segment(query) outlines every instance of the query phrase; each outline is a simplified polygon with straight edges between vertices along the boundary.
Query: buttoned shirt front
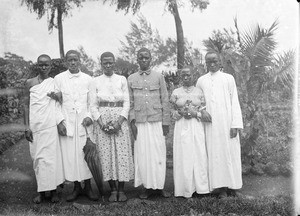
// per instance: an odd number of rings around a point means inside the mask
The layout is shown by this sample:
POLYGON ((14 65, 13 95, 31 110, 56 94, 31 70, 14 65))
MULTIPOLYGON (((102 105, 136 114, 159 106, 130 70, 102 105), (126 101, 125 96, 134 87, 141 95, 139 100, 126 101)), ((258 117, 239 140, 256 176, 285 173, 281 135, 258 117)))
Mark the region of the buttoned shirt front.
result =
POLYGON ((58 89, 56 90, 62 92, 62 98, 63 102, 61 108, 62 106, 62 112, 65 118, 66 127, 68 136, 73 136, 75 127, 77 127, 79 135, 84 135, 85 131, 82 125, 81 126, 82 120, 86 117, 90 117, 89 106, 89 86, 92 79, 90 76, 84 73, 80 72, 72 75, 69 70, 56 75, 54 79, 56 83, 58 89))
POLYGON ((110 76, 102 75, 94 78, 90 86, 90 92, 91 104, 90 108, 93 119, 96 120, 104 113, 99 111, 99 102, 123 102, 123 109, 119 114, 128 120, 129 104, 129 95, 128 90, 127 81, 125 77, 117 74, 114 74, 110 76))
POLYGON ((130 108, 129 117, 130 121, 135 120, 138 122, 153 122, 162 121, 162 125, 169 125, 170 121, 170 113, 168 92, 166 86, 165 80, 163 75, 150 69, 150 70, 144 72, 140 71, 129 76, 128 79, 128 83, 130 98, 130 108))

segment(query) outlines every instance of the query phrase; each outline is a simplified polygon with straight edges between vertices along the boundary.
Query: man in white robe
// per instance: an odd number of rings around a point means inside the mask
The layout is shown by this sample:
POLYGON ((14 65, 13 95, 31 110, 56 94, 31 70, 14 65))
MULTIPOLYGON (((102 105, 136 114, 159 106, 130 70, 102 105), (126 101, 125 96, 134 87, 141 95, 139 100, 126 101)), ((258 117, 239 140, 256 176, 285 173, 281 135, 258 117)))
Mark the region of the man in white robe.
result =
POLYGON ((56 191, 57 186, 64 182, 64 177, 58 131, 56 126, 64 119, 59 109, 57 109, 57 102, 51 98, 50 93, 55 91, 55 84, 53 78, 47 77, 51 69, 51 58, 47 55, 44 54, 38 57, 37 62, 39 69, 39 76, 27 80, 25 84, 25 91, 24 122, 26 127, 25 134, 26 139, 29 141, 30 152, 33 162, 33 166, 36 178, 39 195, 33 199, 33 202, 37 204, 41 203, 45 198, 45 192, 50 191, 51 193, 51 202, 58 202, 59 200, 56 191))
POLYGON ((67 181, 74 182, 74 191, 67 197, 67 201, 74 201, 82 192, 81 184, 80 182, 84 180, 84 194, 91 200, 97 200, 97 196, 92 191, 90 180, 93 177, 84 158, 83 148, 86 142, 86 133, 84 127, 84 125, 88 127, 93 123, 91 117, 89 110, 89 86, 92 79, 89 75, 83 73, 79 70, 80 62, 80 57, 78 51, 71 50, 66 53, 66 59, 68 67, 68 70, 57 75, 56 75, 54 79, 58 88, 56 89, 62 97, 62 103, 61 107, 65 120, 58 125, 59 131, 62 136, 60 136, 62 150, 63 164, 65 172, 65 177, 67 181))
POLYGON ((238 190, 242 187, 241 153, 240 148, 240 142, 238 132, 238 130, 243 128, 242 114, 238 98, 237 90, 234 78, 232 75, 220 71, 220 56, 214 52, 208 52, 205 57, 206 64, 209 72, 198 79, 196 86, 204 92, 206 103, 206 110, 211 115, 212 123, 205 125, 206 129, 206 140, 208 155, 209 175, 210 191, 217 189, 220 198, 227 197, 228 189, 238 190))
POLYGON ((163 190, 165 181, 166 167, 166 152, 165 137, 169 132, 170 114, 168 94, 163 75, 155 71, 150 68, 151 56, 150 51, 145 48, 141 48, 137 54, 137 59, 140 69, 138 72, 133 74, 128 77, 128 83, 130 98, 130 108, 129 117, 134 136, 136 139, 134 145, 135 182, 135 187, 142 185, 146 188, 140 196, 140 198, 145 199, 149 197, 155 190, 164 197, 170 197, 169 193, 163 190))

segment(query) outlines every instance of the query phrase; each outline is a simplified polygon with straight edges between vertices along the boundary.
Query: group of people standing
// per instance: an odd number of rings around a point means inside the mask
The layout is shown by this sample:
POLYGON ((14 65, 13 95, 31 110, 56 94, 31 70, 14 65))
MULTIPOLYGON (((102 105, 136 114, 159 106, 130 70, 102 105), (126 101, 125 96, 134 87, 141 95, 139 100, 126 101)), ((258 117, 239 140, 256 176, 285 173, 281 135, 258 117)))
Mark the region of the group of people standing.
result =
POLYGON ((47 55, 40 55, 37 60, 40 71, 38 76, 26 81, 25 94, 25 137, 30 143, 30 152, 36 177, 39 195, 32 200, 37 204, 45 200, 45 192, 50 191, 52 202, 58 202, 59 198, 56 192, 56 187, 66 181, 74 182, 74 190, 66 197, 67 201, 74 201, 80 194, 84 194, 91 200, 98 200, 97 196, 92 190, 90 181, 92 175, 84 159, 83 147, 85 146, 87 132, 96 144, 101 163, 104 182, 108 181, 111 190, 108 200, 111 202, 128 200, 124 190, 124 183, 134 179, 135 188, 143 184, 144 190, 138 195, 143 200, 155 193, 170 198, 170 193, 164 190, 166 170, 166 150, 165 137, 169 132, 171 116, 175 121, 173 144, 175 196, 191 197, 193 193, 204 194, 215 192, 222 198, 242 187, 242 179, 240 149, 238 130, 243 128, 241 111, 234 79, 231 75, 222 72, 220 58, 217 53, 208 52, 205 57, 208 73, 198 79, 195 87, 191 67, 185 67, 179 72, 183 86, 174 90, 170 98, 163 75, 150 67, 151 53, 147 48, 141 48, 137 53, 137 60, 140 70, 127 78, 114 73, 115 57, 111 52, 106 52, 101 55, 101 64, 104 74, 93 78, 80 71, 80 54, 72 49, 65 54, 68 70, 57 75, 53 78, 48 77, 51 67, 51 58, 47 55), (132 140, 134 143, 132 151, 132 140))

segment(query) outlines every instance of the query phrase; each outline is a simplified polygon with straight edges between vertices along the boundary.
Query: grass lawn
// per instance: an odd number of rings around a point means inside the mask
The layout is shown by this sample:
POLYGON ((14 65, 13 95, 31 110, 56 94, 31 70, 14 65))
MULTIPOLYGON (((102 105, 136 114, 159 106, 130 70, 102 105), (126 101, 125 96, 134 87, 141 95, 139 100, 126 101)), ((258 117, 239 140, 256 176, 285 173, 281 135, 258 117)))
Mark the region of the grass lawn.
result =
POLYGON ((131 199, 124 203, 113 203, 109 204, 105 203, 97 203, 88 205, 76 203, 70 204, 47 204, 47 203, 39 205, 2 205, 0 214, 5 215, 75 215, 154 215, 232 215, 255 215, 259 216, 266 215, 292 215, 293 204, 291 197, 285 196, 280 196, 276 197, 264 197, 252 199, 236 198, 227 198, 220 200, 213 197, 195 197, 190 199, 180 198, 171 198, 165 199, 157 197, 154 197, 149 200, 131 199))
MULTIPOLYGON (((62 202, 57 204, 51 204, 47 202, 37 205, 32 203, 32 198, 37 195, 36 188, 36 184, 28 147, 28 143, 24 139, 0 156, 0 215, 24 215, 28 216, 43 215, 148 215, 232 215, 255 215, 259 216, 264 215, 285 216, 292 215, 293 211, 292 188, 291 178, 282 177, 256 176, 243 176, 244 185, 241 192, 246 198, 228 198, 220 200, 214 197, 209 196, 201 197, 194 197, 190 199, 172 197, 167 199, 156 196, 152 197, 148 200, 141 200, 137 198, 141 188, 133 188, 133 182, 128 183, 125 187, 129 200, 124 203, 108 203, 107 198, 109 194, 108 184, 105 183, 104 193, 105 198, 105 202, 93 202, 89 201, 84 197, 80 197, 75 203, 69 203, 65 201, 65 197, 72 191, 72 185, 67 183, 61 191, 62 202)), ((165 183, 166 190, 172 192, 174 188, 173 179, 173 169, 171 161, 167 164, 166 185, 165 183)), ((171 160, 171 154, 168 154, 168 160, 171 160)), ((95 190, 95 185, 93 181, 92 185, 95 190)))

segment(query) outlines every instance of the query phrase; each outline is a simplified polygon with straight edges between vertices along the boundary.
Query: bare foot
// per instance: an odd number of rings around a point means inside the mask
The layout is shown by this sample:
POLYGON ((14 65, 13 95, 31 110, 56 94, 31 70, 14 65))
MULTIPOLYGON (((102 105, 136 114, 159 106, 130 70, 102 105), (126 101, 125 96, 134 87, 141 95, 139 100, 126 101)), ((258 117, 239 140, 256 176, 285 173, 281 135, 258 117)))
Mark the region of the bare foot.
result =
POLYGON ((98 196, 92 192, 94 191, 91 190, 91 188, 89 189, 84 189, 84 192, 86 196, 87 196, 89 200, 94 201, 98 200, 98 196))
POLYGON ((147 189, 143 191, 139 196, 140 199, 145 199, 150 198, 148 197, 152 195, 152 190, 151 189, 147 189))
POLYGON ((125 191, 119 191, 118 194, 118 201, 123 202, 127 201, 127 197, 124 192, 125 191))
POLYGON ((51 202, 54 203, 58 203, 60 200, 56 191, 51 191, 51 202))
POLYGON ((117 191, 112 191, 110 197, 109 198, 109 202, 116 202, 117 200, 117 191))
POLYGON ((76 200, 79 195, 80 195, 80 191, 82 191, 78 188, 75 188, 71 194, 67 196, 66 200, 69 202, 76 200))
POLYGON ((34 198, 33 199, 32 201, 36 204, 40 204, 43 200, 44 202, 45 197, 45 193, 41 192, 42 193, 38 193, 40 194, 34 198))
POLYGON ((219 199, 223 199, 228 197, 228 195, 226 191, 227 190, 221 190, 221 191, 218 196, 219 199))
POLYGON ((171 193, 167 191, 163 190, 160 190, 160 193, 162 197, 167 198, 171 197, 171 193))

